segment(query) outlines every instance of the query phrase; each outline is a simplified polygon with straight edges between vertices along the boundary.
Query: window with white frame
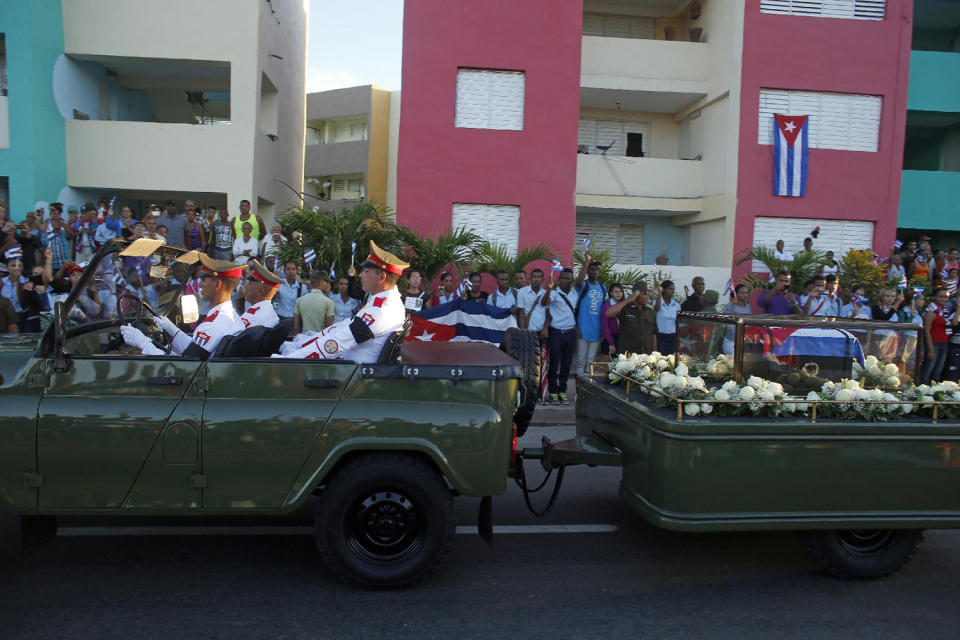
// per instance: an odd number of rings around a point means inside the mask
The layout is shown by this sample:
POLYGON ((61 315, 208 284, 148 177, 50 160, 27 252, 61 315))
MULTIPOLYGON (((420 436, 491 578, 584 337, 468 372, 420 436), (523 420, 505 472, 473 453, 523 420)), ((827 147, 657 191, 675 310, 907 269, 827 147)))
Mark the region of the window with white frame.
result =
POLYGON ((656 39, 656 19, 651 17, 621 15, 586 12, 583 16, 583 35, 590 36, 615 37, 641 39, 656 39))
POLYGON ((618 156, 644 157, 649 155, 650 123, 597 119, 580 118, 578 129, 578 148, 583 152, 590 154, 604 153, 604 148, 609 147, 606 151, 606 155, 618 156))
POLYGON ((514 256, 518 253, 519 239, 519 218, 520 210, 519 206, 466 203, 454 203, 452 213, 452 225, 454 229, 465 229, 475 233, 488 242, 504 246, 510 256, 514 256))
POLYGON ((365 198, 364 179, 363 174, 353 174, 349 175, 341 175, 324 178, 322 184, 325 185, 329 182, 329 199, 334 200, 356 200, 365 198))
POLYGON ((798 91, 775 89, 761 89, 759 99, 759 117, 758 144, 774 144, 774 114, 809 115, 809 147, 843 150, 877 152, 878 146, 882 100, 881 96, 823 92, 798 91))
POLYGON ((883 20, 885 16, 885 10, 886 0, 761 0, 761 11, 766 13, 796 15, 801 16, 867 20, 883 20))
MULTIPOLYGON (((816 227, 820 228, 817 238, 813 240, 813 249, 821 251, 833 251, 837 259, 851 249, 858 250, 872 250, 873 244, 874 222, 802 218, 756 217, 754 221, 753 245, 774 249, 778 240, 784 240, 786 251, 793 253, 803 250, 803 241, 816 227)), ((760 262, 753 262, 752 270, 759 272, 767 270, 760 262)))
POLYGON ((524 106, 525 77, 523 72, 503 71, 484 69, 459 69, 457 77, 455 127, 509 130, 523 130, 524 106))
POLYGON ((590 239, 590 247, 592 251, 603 250, 609 251, 613 262, 617 264, 643 264, 643 225, 639 224, 614 223, 583 220, 578 220, 575 226, 576 248, 582 248, 584 239, 590 239))

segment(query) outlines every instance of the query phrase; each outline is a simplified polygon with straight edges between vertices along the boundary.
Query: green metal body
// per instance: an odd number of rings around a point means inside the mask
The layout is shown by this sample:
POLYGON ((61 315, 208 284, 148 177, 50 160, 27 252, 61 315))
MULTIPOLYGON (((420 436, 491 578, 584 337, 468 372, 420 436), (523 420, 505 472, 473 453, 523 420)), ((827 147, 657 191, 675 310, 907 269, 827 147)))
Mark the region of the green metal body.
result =
POLYGON ((652 524, 679 531, 707 531, 775 529, 960 528, 960 425, 927 421, 875 423, 861 422, 817 422, 788 418, 686 417, 677 422, 676 411, 649 406, 639 390, 627 394, 623 386, 612 385, 599 378, 579 377, 577 382, 576 411, 578 437, 598 435, 621 451, 623 470, 619 493, 652 524))
MULTIPOLYGON (((288 513, 297 509, 346 455, 373 450, 407 451, 430 458, 456 492, 474 497, 504 493, 511 454, 512 416, 516 405, 518 380, 508 375, 495 379, 404 378, 397 364, 365 377, 359 364, 336 362, 264 359, 196 361, 178 357, 102 355, 95 350, 116 326, 67 337, 68 370, 56 373, 49 355, 52 336, 0 336, 0 502, 24 515, 129 513, 133 514, 288 513)), ((474 345, 493 362, 518 364, 493 346, 474 345)), ((440 358, 436 364, 465 365, 440 358)), ((450 354, 462 353, 452 344, 450 354)))

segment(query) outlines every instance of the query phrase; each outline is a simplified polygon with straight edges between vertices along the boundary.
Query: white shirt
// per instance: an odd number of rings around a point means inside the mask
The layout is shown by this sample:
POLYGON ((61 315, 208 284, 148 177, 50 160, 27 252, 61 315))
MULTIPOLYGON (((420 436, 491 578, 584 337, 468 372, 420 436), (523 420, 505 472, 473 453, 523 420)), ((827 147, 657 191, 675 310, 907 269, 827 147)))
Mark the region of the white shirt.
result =
MULTIPOLYGON (((212 353, 221 339, 225 336, 232 335, 244 329, 231 300, 226 301, 212 308, 210 312, 194 330, 190 339, 193 343, 212 353)), ((178 333, 174 341, 174 348, 177 350, 179 340, 182 333, 178 333)), ((181 354, 189 342, 184 341, 182 348, 177 352, 181 354)))
POLYGON ((493 306, 500 308, 510 309, 511 307, 518 306, 517 296, 514 289, 510 288, 505 294, 498 289, 488 296, 487 302, 493 306))
POLYGON ((518 307, 521 308, 528 319, 527 327, 529 330, 539 332, 543 327, 545 321, 546 309, 541 303, 542 296, 547 292, 542 286, 538 291, 533 291, 532 286, 528 285, 518 291, 518 307))
POLYGON ((258 256, 258 242, 256 238, 251 236, 250 240, 245 242, 241 236, 234 240, 232 252, 233 250, 234 261, 238 264, 245 264, 252 258, 258 256), (243 255, 246 250, 250 251, 250 255, 243 255))
POLYGON ((658 332, 665 334, 676 334, 676 321, 677 315, 680 310, 680 304, 672 298, 669 303, 661 297, 660 306, 656 313, 658 332))
POLYGON ((266 257, 277 253, 279 247, 287 242, 286 238, 281 235, 279 242, 273 242, 273 234, 268 234, 264 240, 260 243, 260 256, 266 257))
POLYGON ((792 262, 794 258, 793 254, 792 254, 784 249, 784 251, 780 251, 775 249, 774 256, 778 259, 785 262, 792 262))
POLYGON ((568 293, 563 293, 559 287, 555 287, 551 292, 550 297, 550 301, 548 306, 551 317, 551 328, 562 330, 566 330, 574 328, 576 324, 574 313, 577 305, 578 297, 577 291, 572 287, 568 293), (564 296, 569 303, 569 305, 564 300, 564 296))
POLYGON ((310 359, 345 359, 360 363, 370 363, 376 361, 390 334, 402 328, 406 318, 406 311, 399 292, 395 286, 387 291, 368 296, 367 302, 357 311, 355 316, 333 324, 321 331, 301 334, 294 338, 293 344, 287 343, 281 347, 281 352, 271 357, 280 357, 310 359), (351 325, 358 319, 367 325, 373 337, 358 343, 351 325))
POLYGON ((246 329, 252 326, 263 326, 269 328, 275 327, 279 322, 279 318, 274 309, 271 301, 267 300, 263 300, 249 307, 240 318, 241 322, 246 329))

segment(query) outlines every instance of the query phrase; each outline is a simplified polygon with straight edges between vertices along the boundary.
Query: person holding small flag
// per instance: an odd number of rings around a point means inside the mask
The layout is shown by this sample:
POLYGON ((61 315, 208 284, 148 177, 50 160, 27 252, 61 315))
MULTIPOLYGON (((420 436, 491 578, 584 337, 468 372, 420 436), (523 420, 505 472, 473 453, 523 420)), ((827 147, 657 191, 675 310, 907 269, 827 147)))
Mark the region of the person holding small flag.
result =
POLYGON ((593 259, 592 255, 587 251, 576 282, 577 292, 576 317, 577 328, 576 373, 587 373, 589 364, 595 361, 602 340, 601 309, 608 296, 607 288, 599 279, 601 262, 593 259))
POLYGON ((17 325, 20 332, 39 332, 39 294, 34 291, 34 283, 28 278, 23 275, 23 254, 22 249, 18 244, 4 251, 8 275, 0 281, 0 295, 10 300, 18 317, 17 325))
MULTIPOLYGON (((734 297, 726 305, 724 309, 724 313, 738 315, 748 315, 753 314, 750 298, 751 289, 747 284, 739 283, 734 288, 734 297)), ((731 325, 728 328, 724 337, 722 349, 724 353, 730 355, 734 354, 734 344, 736 327, 731 325)))
POLYGON ((45 231, 42 234, 40 239, 44 247, 48 248, 52 251, 51 266, 54 271, 59 269, 64 266, 64 262, 70 259, 70 242, 62 220, 59 216, 52 216, 47 224, 45 231))
POLYGON ((842 306, 840 310, 840 317, 846 318, 865 319, 872 319, 872 310, 869 304, 870 300, 866 297, 865 288, 861 285, 857 284, 853 286, 853 290, 850 296, 850 302, 842 306))
POLYGON ((446 270, 440 274, 440 283, 437 289, 431 299, 431 306, 437 306, 441 304, 445 304, 451 302, 458 297, 453 285, 454 279, 452 274, 446 270))
POLYGON ((573 271, 569 268, 562 268, 555 287, 549 283, 545 284, 546 291, 541 301, 541 305, 547 308, 548 316, 545 326, 548 332, 549 370, 548 376, 549 396, 550 401, 555 404, 567 404, 566 390, 571 366, 576 348, 577 330, 575 309, 578 301, 577 291, 573 287, 573 271))

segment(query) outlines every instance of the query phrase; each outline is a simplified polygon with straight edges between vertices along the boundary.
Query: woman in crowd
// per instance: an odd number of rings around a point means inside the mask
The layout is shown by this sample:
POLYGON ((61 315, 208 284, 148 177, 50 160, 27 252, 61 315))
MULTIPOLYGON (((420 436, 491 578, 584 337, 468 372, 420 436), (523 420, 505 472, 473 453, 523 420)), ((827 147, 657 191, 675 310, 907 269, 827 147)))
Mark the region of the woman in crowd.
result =
POLYGON ((245 222, 242 226, 242 236, 235 239, 233 245, 233 261, 237 264, 245 264, 252 258, 258 257, 258 240, 252 236, 253 227, 251 223, 245 222))
POLYGON ((23 276, 23 261, 18 258, 7 259, 7 267, 8 275, 0 281, 0 295, 7 298, 11 301, 18 316, 18 331, 31 333, 40 331, 39 310, 42 302, 41 296, 45 291, 45 287, 42 283, 38 285, 36 280, 23 276))
POLYGON ((121 209, 121 215, 120 220, 121 228, 120 233, 123 239, 128 239, 134 235, 134 229, 137 223, 133 209, 129 205, 124 205, 121 209))
POLYGON ((435 306, 453 301, 456 297, 456 292, 453 283, 454 281, 453 276, 450 272, 444 271, 440 277, 440 283, 431 300, 431 306, 435 306))
MULTIPOLYGON (((925 358, 921 375, 921 382, 926 383, 939 378, 943 366, 948 352, 949 338, 952 327, 951 316, 948 305, 949 295, 945 288, 936 288, 933 293, 933 301, 927 308, 924 315, 924 342, 925 358)), ((955 313, 952 319, 956 319, 955 313)))
POLYGON ((463 299, 469 301, 486 303, 488 294, 481 289, 482 277, 479 272, 471 272, 468 277, 470 287, 463 292, 463 299))
MULTIPOLYGON (((871 307, 871 319, 886 322, 899 322, 898 308, 904 301, 903 294, 890 286, 880 290, 878 303, 871 307)), ((891 360, 895 357, 899 341, 898 332, 891 330, 884 330, 878 329, 873 332, 874 353, 883 360, 891 360)))
POLYGON ((361 304, 360 300, 350 296, 350 278, 347 276, 341 276, 336 280, 337 292, 329 294, 334 303, 334 322, 339 322, 342 320, 352 317, 361 304))
POLYGON ((411 270, 407 277, 408 286, 401 294, 404 305, 408 313, 414 313, 430 306, 430 297, 428 292, 421 290, 422 276, 420 272, 416 270, 411 270))
POLYGON ((868 303, 869 301, 866 297, 865 288, 861 285, 855 284, 852 289, 850 302, 842 306, 840 312, 840 317, 846 318, 865 319, 872 319, 872 310, 868 303))
POLYGON ((620 331, 619 324, 619 317, 608 318, 605 312, 612 306, 622 302, 625 296, 623 286, 618 283, 610 284, 609 293, 609 298, 601 307, 600 316, 603 339, 600 349, 601 353, 612 357, 617 355, 616 346, 620 331))
POLYGON ((197 218, 196 210, 191 208, 185 212, 186 221, 185 234, 188 249, 196 250, 201 252, 205 251, 205 232, 202 224, 197 218))

